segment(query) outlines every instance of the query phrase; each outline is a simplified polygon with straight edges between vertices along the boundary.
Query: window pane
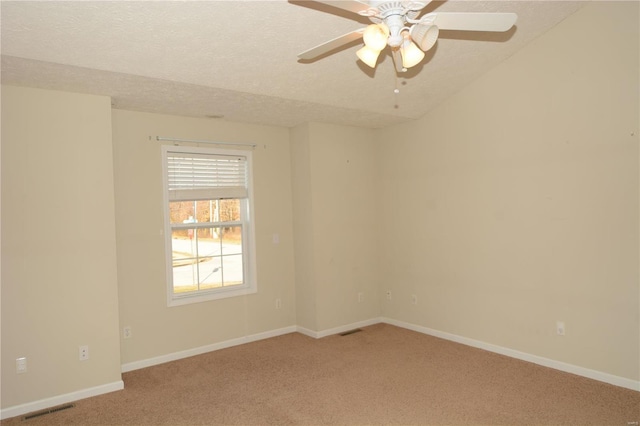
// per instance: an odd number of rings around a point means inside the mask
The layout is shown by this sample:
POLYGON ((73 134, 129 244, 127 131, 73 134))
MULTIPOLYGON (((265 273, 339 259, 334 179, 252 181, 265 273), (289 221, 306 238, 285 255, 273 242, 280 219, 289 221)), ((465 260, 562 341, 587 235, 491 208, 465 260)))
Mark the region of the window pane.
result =
POLYGON ((239 221, 241 217, 240 216, 240 199, 227 199, 218 201, 219 211, 219 222, 235 221, 239 221))
POLYGON ((238 285, 243 283, 243 270, 242 255, 233 255, 229 256, 222 256, 222 263, 224 282, 224 286, 238 285))
POLYGON ((196 206, 196 210, 194 216, 198 223, 210 222, 214 222, 215 200, 202 200, 195 202, 196 206))
POLYGON ((195 215, 196 207, 194 201, 181 201, 179 202, 169 202, 170 217, 170 221, 173 225, 173 223, 187 223, 195 221, 195 215))
POLYGON ((240 199, 226 199, 224 200, 178 201, 169 203, 170 209, 170 223, 174 224, 179 223, 196 223, 219 222, 238 221, 241 219, 240 212, 240 199))
POLYGON ((222 234, 221 244, 222 250, 222 255, 238 254, 242 254, 242 228, 239 226, 235 226, 233 227, 227 227, 221 228, 222 234))
POLYGON ((176 262, 184 263, 186 260, 197 257, 196 245, 194 240, 188 236, 193 235, 194 229, 189 229, 187 230, 172 230, 172 257, 174 266, 176 266, 176 262))
POLYGON ((200 289, 208 289, 220 287, 222 286, 222 264, 221 257, 216 256, 214 257, 209 257, 201 258, 198 266, 200 281, 200 289))
POLYGON ((221 231, 219 227, 213 227, 211 228, 203 228, 197 229, 196 236, 197 234, 197 253, 199 257, 208 256, 221 255, 221 249, 219 235, 221 231))
POLYGON ((194 229, 172 230, 173 286, 174 294, 217 288, 226 286, 243 284, 242 235, 242 226, 232 226, 230 227, 215 227, 194 229))
POLYGON ((195 241, 187 236, 192 235, 194 230, 191 229, 187 230, 172 230, 172 254, 173 276, 173 289, 174 293, 180 293, 198 290, 197 284, 197 255, 195 241))

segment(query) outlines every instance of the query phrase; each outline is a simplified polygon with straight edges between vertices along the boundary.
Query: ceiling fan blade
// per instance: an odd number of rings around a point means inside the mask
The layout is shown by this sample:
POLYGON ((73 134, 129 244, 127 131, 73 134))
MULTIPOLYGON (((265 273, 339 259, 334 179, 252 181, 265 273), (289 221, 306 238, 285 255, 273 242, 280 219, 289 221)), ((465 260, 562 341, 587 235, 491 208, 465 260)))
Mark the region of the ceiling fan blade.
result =
POLYGON ((515 23, 518 16, 514 13, 448 13, 444 12, 440 13, 435 12, 426 15, 420 20, 423 21, 433 19, 433 23, 441 30, 483 31, 508 31, 515 23))
POLYGON ((364 30, 364 28, 343 35, 333 39, 329 41, 298 54, 298 58, 304 60, 310 60, 329 52, 344 45, 357 39, 362 37, 364 30))
POLYGON ((325 4, 334 7, 342 9, 350 12, 357 13, 368 10, 372 7, 365 2, 357 0, 336 0, 332 1, 316 0, 312 0, 318 3, 325 4))

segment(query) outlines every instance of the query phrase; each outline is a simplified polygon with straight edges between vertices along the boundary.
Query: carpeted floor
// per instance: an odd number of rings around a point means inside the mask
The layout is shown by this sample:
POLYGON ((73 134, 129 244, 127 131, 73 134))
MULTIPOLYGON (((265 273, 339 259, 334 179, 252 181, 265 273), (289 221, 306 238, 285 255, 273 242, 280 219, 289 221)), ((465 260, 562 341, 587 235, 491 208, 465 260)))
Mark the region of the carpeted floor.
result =
POLYGON ((208 425, 219 424, 242 425, 375 425, 379 424, 424 425, 637 425, 640 420, 640 393, 384 324, 377 324, 347 336, 332 336, 317 340, 295 333, 231 348, 123 374, 125 390, 76 402, 73 408, 24 421, 19 417, 2 421, 1 425, 208 425))

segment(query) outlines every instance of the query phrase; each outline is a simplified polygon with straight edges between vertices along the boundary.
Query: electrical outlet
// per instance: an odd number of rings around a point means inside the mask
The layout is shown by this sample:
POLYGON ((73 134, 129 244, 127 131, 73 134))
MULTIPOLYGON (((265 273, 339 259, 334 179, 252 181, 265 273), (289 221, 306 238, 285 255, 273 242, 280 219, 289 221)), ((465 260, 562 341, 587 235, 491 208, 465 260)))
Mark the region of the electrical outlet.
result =
POLYGON ((26 357, 16 358, 16 373, 19 374, 26 373, 27 371, 27 359, 26 357))
POLYGON ((85 361, 89 359, 89 349, 88 345, 82 345, 84 346, 79 346, 79 360, 81 361, 85 361))
POLYGON ((411 302, 413 305, 417 305, 418 301, 417 295, 413 294, 415 295, 411 295, 411 302))
POLYGON ((281 300, 280 298, 276 298, 275 301, 275 309, 281 309, 282 305, 281 300))
POLYGON ((130 339, 132 336, 132 330, 131 326, 125 326, 123 329, 123 338, 126 339, 130 339))
POLYGON ((364 298, 364 293, 360 292, 358 294, 358 301, 359 303, 363 302, 364 298))
POLYGON ((393 300, 392 299, 392 294, 390 290, 389 289, 386 293, 386 299, 389 301, 393 300))
POLYGON ((565 325, 563 321, 557 321, 556 324, 556 329, 557 335, 564 336, 566 332, 566 330, 565 325))

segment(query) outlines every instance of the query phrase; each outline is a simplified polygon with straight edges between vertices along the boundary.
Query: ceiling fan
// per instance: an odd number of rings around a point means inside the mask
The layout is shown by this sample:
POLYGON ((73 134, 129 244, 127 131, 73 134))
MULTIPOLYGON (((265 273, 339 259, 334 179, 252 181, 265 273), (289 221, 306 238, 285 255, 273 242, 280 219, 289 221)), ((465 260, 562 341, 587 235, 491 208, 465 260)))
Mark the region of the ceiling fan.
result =
POLYGON ((429 4, 431 0, 416 1, 398 0, 394 1, 384 0, 339 0, 335 1, 313 0, 318 3, 330 5, 369 18, 373 23, 365 28, 358 29, 300 53, 297 58, 304 60, 311 60, 362 37, 365 44, 356 54, 360 60, 370 67, 375 68, 379 54, 388 44, 390 48, 397 72, 404 72, 422 61, 426 52, 433 47, 437 40, 440 30, 481 31, 501 32, 509 30, 516 22, 517 17, 516 13, 462 13, 432 12, 418 18, 422 10, 429 4))

